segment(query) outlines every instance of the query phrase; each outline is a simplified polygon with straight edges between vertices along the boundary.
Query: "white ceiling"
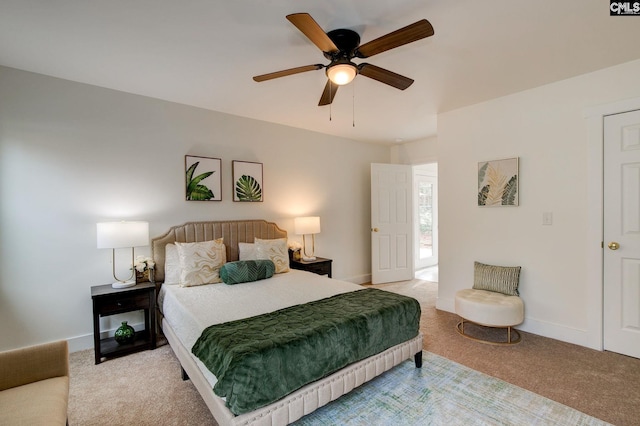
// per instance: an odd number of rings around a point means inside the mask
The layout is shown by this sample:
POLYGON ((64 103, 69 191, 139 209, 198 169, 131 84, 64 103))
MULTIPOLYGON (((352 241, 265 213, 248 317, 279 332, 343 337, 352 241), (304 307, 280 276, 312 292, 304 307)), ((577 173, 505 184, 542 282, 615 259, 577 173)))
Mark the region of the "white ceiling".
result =
POLYGON ((640 16, 610 17, 606 0, 288 0, 0 0, 0 61, 2 65, 76 81, 367 142, 390 143, 420 139, 436 134, 436 114, 640 58, 640 16), (345 27, 359 32, 363 43, 421 19, 428 18, 436 32, 432 37, 371 57, 366 61, 414 79, 415 83, 404 92, 359 75, 351 85, 340 88, 331 108, 331 122, 329 107, 317 107, 326 79, 323 69, 259 83, 254 82, 251 76, 309 64, 328 63, 319 50, 284 18, 287 13, 309 12, 325 31, 345 27))

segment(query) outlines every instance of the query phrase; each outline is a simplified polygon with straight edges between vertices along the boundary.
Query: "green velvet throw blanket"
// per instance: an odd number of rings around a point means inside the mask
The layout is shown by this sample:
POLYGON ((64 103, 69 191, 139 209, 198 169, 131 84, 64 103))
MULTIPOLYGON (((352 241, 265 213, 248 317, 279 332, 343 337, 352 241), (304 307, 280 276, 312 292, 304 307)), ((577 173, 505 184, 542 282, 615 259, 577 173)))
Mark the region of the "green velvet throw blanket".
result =
POLYGON ((218 379, 213 389, 218 396, 226 397, 226 405, 234 415, 243 414, 274 402, 305 385, 330 374, 354 362, 364 359, 417 336, 419 331, 420 306, 416 299, 377 289, 363 289, 245 319, 214 325, 206 328, 191 350, 218 379))

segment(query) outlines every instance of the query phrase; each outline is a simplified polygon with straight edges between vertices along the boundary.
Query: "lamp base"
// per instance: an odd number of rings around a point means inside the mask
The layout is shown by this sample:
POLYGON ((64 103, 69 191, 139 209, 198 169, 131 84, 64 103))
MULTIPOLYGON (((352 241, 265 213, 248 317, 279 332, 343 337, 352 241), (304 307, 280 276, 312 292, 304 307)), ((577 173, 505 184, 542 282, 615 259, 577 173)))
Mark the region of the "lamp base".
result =
POLYGON ((315 256, 304 256, 304 255, 301 257, 303 261, 313 261, 317 259, 315 256))
POLYGON ((131 287, 136 285, 136 284, 135 280, 131 281, 117 281, 113 283, 112 284, 112 288, 114 288, 118 289, 131 287))

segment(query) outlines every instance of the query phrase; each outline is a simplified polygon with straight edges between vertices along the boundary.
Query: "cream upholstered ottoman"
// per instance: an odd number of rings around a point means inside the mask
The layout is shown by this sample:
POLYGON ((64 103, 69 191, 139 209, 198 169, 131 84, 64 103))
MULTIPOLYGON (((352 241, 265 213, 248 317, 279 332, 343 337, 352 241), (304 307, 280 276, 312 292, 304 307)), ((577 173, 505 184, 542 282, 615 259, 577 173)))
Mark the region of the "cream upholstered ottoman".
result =
POLYGON ((520 296, 511 296, 491 291, 471 289, 464 289, 457 292, 455 298, 455 311, 462 319, 457 326, 458 332, 466 337, 472 337, 464 333, 464 321, 466 320, 483 326, 494 327, 507 328, 507 343, 518 343, 521 339, 518 331, 513 329, 514 338, 512 340, 512 327, 523 322, 524 318, 524 305, 520 296))
POLYGON ((474 285, 472 289, 464 289, 457 292, 455 296, 455 311, 462 319, 456 326, 458 332, 464 336, 487 343, 500 344, 511 344, 518 343, 521 339, 519 332, 513 328, 514 339, 512 336, 512 327, 523 322, 524 318, 524 305, 522 300, 519 296, 518 290, 520 267, 506 267, 487 265, 475 261, 474 270, 474 285), (507 342, 495 342, 472 337, 464 332, 464 325, 465 321, 489 327, 507 328, 507 342))

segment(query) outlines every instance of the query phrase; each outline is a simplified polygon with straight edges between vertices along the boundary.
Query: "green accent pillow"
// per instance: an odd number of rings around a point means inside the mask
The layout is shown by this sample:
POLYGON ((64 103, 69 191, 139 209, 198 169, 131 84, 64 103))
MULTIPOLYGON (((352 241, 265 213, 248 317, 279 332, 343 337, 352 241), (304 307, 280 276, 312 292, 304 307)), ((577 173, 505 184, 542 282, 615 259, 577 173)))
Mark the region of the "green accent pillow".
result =
POLYGON ((272 277, 275 271, 275 264, 270 260, 247 260, 241 261, 229 262, 223 265, 220 270, 220 277, 225 284, 235 284, 256 281, 272 277))
POLYGON ((521 267, 508 267, 489 265, 478 262, 474 262, 474 282, 473 289, 477 289, 491 291, 514 296, 519 296, 518 288, 519 282, 519 278, 521 267))

